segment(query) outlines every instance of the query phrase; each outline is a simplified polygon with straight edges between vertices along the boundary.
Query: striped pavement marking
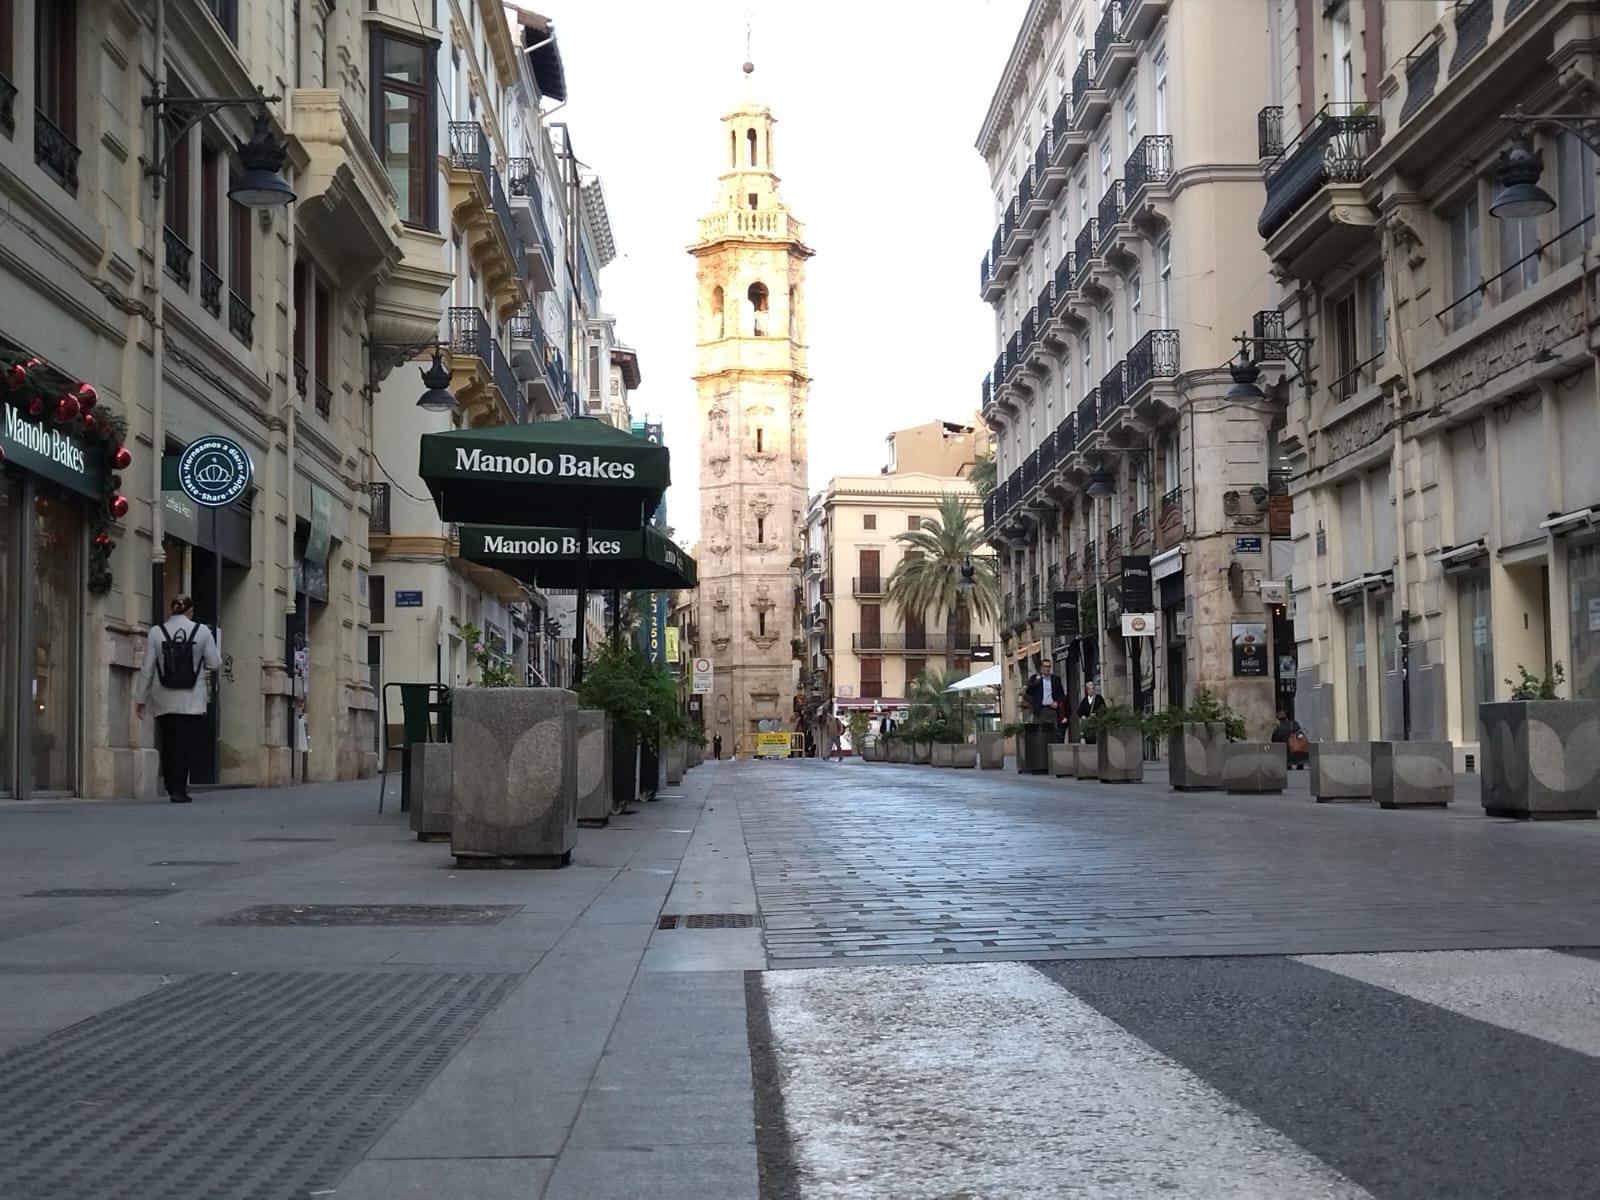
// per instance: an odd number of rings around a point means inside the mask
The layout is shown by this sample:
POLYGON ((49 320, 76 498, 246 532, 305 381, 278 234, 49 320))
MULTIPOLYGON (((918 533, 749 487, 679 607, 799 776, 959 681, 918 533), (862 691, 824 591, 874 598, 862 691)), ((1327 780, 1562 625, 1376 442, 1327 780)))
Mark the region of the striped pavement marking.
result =
POLYGON ((767 973, 762 980, 800 1197, 968 1198, 1115 1200, 1148 1197, 1228 1197, 1234 1200, 1360 1200, 1370 1195, 1186 1070, 1027 965, 995 964, 767 973))

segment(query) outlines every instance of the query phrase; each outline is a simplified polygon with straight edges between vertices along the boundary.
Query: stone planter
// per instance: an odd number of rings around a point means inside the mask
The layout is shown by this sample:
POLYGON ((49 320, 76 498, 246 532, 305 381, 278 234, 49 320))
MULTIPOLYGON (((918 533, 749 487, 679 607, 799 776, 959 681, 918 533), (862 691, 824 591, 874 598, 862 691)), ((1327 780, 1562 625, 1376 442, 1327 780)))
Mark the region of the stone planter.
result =
POLYGON ((1005 757, 1005 736, 997 732, 984 732, 977 734, 976 747, 979 765, 984 770, 1003 770, 1005 757))
POLYGON ((1287 785, 1287 748, 1285 743, 1235 742, 1227 745, 1221 766, 1221 778, 1224 789, 1231 794, 1252 794, 1281 793, 1287 785))
POLYGON ((954 753, 957 748, 955 744, 947 743, 932 743, 931 748, 931 765, 936 768, 954 768, 954 753))
POLYGON ((609 821, 613 797, 612 776, 613 745, 611 719, 604 710, 579 709, 576 718, 576 770, 577 816, 581 824, 604 827, 609 821))
POLYGON ((910 743, 903 740, 895 739, 890 742, 888 747, 889 761, 898 764, 909 764, 912 760, 912 747, 910 743))
POLYGON ((1028 722, 1017 737, 1017 771, 1023 774, 1048 774, 1050 770, 1049 747, 1062 741, 1062 736, 1059 726, 1053 721, 1028 722))
POLYGON ((411 784, 410 825, 420 842, 448 840, 451 830, 452 743, 419 742, 410 747, 412 780, 411 784))
POLYGON ((978 747, 968 742, 951 746, 952 754, 952 766, 957 769, 977 769, 979 760, 978 747))
POLYGON ((929 741, 916 741, 911 744, 911 762, 920 765, 927 765, 931 763, 933 742, 929 741))
POLYGON ((575 693, 561 689, 519 688, 457 688, 453 694, 453 749, 461 752, 452 776, 451 851, 460 867, 561 867, 569 863, 577 832, 576 716, 579 707, 575 693))
POLYGON ((1600 805, 1600 700, 1494 702, 1480 705, 1482 780, 1482 804, 1489 815, 1525 819, 1594 818, 1600 805))
POLYGON ((611 784, 611 812, 622 813, 628 805, 638 800, 639 762, 639 752, 636 740, 631 733, 625 733, 613 728, 612 733, 612 752, 610 778, 611 784))
POLYGON ((662 759, 662 751, 659 745, 653 748, 642 743, 639 747, 638 768, 638 795, 641 799, 655 801, 658 797, 658 793, 663 784, 664 773, 662 759))
POLYGON ((1370 801, 1373 795, 1372 762, 1372 742, 1311 742, 1309 750, 1310 791, 1317 803, 1370 801))
POLYGON ((1372 798, 1384 809, 1411 807, 1446 807, 1453 800, 1455 788, 1453 746, 1449 741, 1435 742, 1371 742, 1372 798))
POLYGON ((661 751, 662 769, 665 784, 670 787, 681 784, 685 772, 686 750, 684 743, 677 741, 663 744, 661 751))
POLYGON ((1078 748, 1075 744, 1050 744, 1048 752, 1049 756, 1050 774, 1057 778, 1067 778, 1076 777, 1077 770, 1078 748))
POLYGON ((1143 778, 1143 733, 1137 728, 1120 728, 1102 732, 1093 746, 1086 747, 1094 752, 1096 759, 1096 777, 1102 782, 1114 783, 1141 782, 1143 778))
POLYGON ((1229 744, 1224 726, 1221 722, 1185 723, 1169 736, 1169 775, 1173 790, 1186 791, 1219 790, 1222 786, 1222 763, 1229 744))

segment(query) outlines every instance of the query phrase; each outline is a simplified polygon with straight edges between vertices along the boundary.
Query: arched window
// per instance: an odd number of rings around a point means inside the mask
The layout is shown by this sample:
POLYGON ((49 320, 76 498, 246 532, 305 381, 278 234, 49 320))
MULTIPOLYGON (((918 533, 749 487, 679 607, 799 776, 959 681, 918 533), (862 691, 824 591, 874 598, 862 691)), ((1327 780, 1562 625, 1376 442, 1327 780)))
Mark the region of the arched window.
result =
POLYGON ((758 137, 755 130, 752 128, 747 131, 747 137, 749 157, 749 165, 753 167, 757 165, 757 153, 758 137))
POLYGON ((756 430, 756 450, 759 454, 764 451, 764 427, 758 426, 756 430))
POLYGON ((798 321, 796 301, 797 289, 791 285, 788 296, 788 316, 789 338, 793 341, 799 341, 798 326, 798 321))
POLYGON ((752 328, 755 336, 766 336, 769 307, 769 297, 767 288, 761 282, 754 282, 748 290, 747 296, 752 312, 752 328))
POLYGON ((737 135, 736 131, 730 129, 730 168, 737 168, 737 135))
POLYGON ((765 135, 765 144, 766 164, 768 169, 771 170, 773 162, 772 149, 772 134, 769 128, 765 135))
POLYGON ((724 290, 719 284, 712 293, 711 326, 715 336, 719 338, 725 336, 724 308, 725 304, 724 290))

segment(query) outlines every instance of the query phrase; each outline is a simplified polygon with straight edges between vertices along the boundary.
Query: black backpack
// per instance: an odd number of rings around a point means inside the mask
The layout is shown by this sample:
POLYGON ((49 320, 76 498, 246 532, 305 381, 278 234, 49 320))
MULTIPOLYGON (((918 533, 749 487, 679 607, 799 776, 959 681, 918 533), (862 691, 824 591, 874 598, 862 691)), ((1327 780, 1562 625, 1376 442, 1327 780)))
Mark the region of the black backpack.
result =
POLYGON ((189 630, 180 630, 175 637, 164 622, 160 627, 164 638, 157 664, 157 675, 162 686, 170 690, 183 691, 192 689, 199 680, 199 669, 196 662, 194 636, 201 627, 197 624, 189 630))

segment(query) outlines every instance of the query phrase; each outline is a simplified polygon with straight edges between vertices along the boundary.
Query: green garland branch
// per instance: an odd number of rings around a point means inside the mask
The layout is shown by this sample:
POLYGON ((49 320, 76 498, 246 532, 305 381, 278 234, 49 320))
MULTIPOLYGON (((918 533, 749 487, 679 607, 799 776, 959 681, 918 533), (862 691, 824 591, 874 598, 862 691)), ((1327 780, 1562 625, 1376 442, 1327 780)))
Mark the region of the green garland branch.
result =
POLYGON ((97 485, 97 497, 88 515, 90 539, 87 587, 93 595, 105 595, 115 584, 110 562, 116 542, 113 532, 129 510, 129 502, 120 492, 121 474, 133 461, 125 444, 129 427, 124 417, 100 402, 94 385, 75 379, 38 358, 11 347, 0 347, 0 398, 16 412, 18 420, 83 441, 89 451, 87 467, 97 485))

